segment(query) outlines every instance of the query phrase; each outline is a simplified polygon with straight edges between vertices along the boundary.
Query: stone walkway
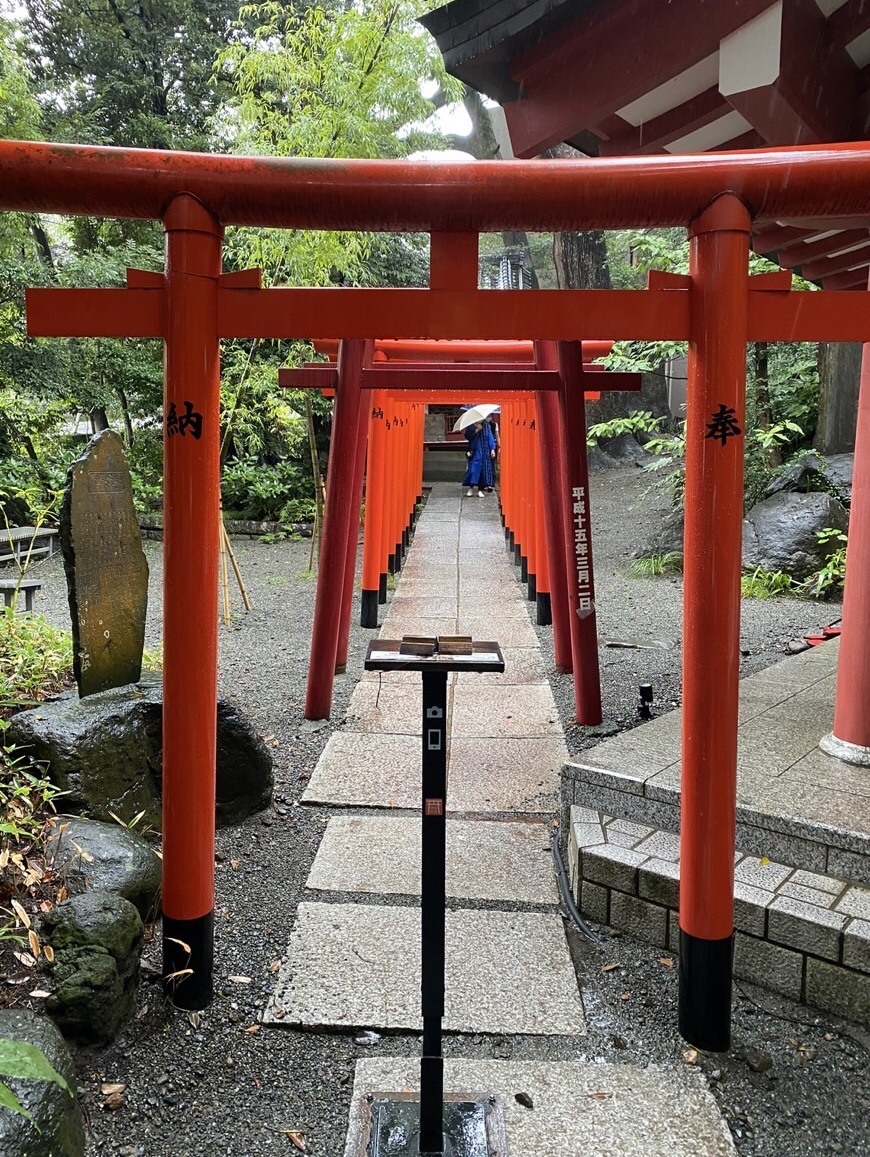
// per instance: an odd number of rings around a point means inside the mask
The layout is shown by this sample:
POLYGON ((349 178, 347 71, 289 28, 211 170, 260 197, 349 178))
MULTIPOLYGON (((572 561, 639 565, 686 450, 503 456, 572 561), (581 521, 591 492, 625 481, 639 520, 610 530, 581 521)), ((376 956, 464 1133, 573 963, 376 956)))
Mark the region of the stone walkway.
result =
MULTIPOLYGON (((549 821, 558 811, 559 778, 568 752, 525 600, 508 558, 495 499, 462 498, 455 485, 437 484, 430 495, 380 635, 462 633, 501 643, 507 666, 502 675, 454 674, 448 678, 448 876, 446 1032, 574 1040, 579 1054, 585 1031, 584 1011, 559 909, 549 845, 549 821)), ((420 1031, 420 941, 419 937, 421 680, 417 673, 365 673, 353 693, 346 727, 331 736, 302 800, 341 809, 330 818, 307 883, 313 895, 299 906, 295 928, 264 1021, 289 1027, 420 1031)), ((700 1136, 710 1157, 734 1153, 728 1131, 698 1073, 574 1062, 489 1060, 484 1039, 482 1059, 448 1063, 447 1084, 452 1092, 496 1094, 504 1102, 508 1151, 530 1157, 586 1151, 593 1135, 598 1152, 675 1157, 697 1152, 700 1136), (514 1099, 519 1090, 547 1111, 532 1114, 514 1099)), ((357 1063, 347 1156, 357 1154, 362 1096, 417 1087, 417 1059, 357 1063)))

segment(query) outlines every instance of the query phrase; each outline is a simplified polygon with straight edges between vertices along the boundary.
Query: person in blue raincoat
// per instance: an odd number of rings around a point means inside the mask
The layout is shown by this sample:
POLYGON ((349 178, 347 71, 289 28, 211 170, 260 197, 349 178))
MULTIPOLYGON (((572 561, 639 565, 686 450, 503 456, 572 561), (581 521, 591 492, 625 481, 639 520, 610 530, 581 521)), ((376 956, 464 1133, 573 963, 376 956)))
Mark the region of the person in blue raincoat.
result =
POLYGON ((490 423, 477 422, 465 428, 464 433, 468 443, 467 455, 468 459, 467 468, 461 485, 468 488, 467 495, 472 496, 476 487, 479 498, 484 496, 487 489, 492 490, 494 486, 494 461, 496 453, 496 442, 490 423))

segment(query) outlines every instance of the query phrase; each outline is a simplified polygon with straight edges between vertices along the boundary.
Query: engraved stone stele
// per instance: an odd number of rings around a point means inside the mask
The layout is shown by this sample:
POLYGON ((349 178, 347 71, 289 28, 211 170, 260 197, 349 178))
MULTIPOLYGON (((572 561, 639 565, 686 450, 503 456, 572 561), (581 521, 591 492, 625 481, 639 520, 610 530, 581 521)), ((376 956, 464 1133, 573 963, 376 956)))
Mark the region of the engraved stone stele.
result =
POLYGON ((60 518, 60 537, 66 571, 74 647, 74 670, 80 697, 138 682, 141 674, 148 587, 148 565, 143 550, 134 505, 130 475, 121 438, 109 429, 98 434, 69 469, 60 518))

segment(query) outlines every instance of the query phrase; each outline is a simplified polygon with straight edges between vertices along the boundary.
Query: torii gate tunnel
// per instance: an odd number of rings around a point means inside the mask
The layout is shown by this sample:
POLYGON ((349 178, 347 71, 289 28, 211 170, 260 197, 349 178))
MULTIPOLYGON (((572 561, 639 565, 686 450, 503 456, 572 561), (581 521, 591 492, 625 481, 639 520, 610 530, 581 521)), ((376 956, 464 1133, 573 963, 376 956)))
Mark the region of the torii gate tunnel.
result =
MULTIPOLYGON (((161 219, 166 231, 166 275, 131 273, 126 290, 33 290, 28 305, 31 333, 46 336, 162 337, 165 343, 164 818, 164 975, 192 970, 175 999, 185 1007, 203 1007, 212 987, 213 865, 219 514, 219 348, 221 338, 360 338, 347 349, 362 369, 364 342, 375 337, 570 342, 592 339, 673 339, 689 341, 685 536, 679 1026, 684 1037, 701 1048, 717 1050, 729 1045, 731 980, 746 341, 866 341, 870 336, 870 299, 865 291, 789 293, 787 273, 748 277, 748 239, 753 220, 834 229, 866 227, 870 216, 870 146, 864 144, 686 156, 570 161, 448 163, 261 159, 0 141, 0 210, 161 219), (479 291, 468 235, 501 230, 575 230, 689 225, 690 276, 657 277, 642 291, 479 291), (228 224, 327 230, 428 231, 434 241, 430 289, 260 289, 257 274, 221 274, 221 229, 228 224)), ((870 563, 870 375, 865 371, 856 445, 852 519, 835 733, 844 744, 870 751, 870 597, 866 580, 870 563)), ((344 396, 340 367, 335 439, 362 421, 359 383, 344 396)), ((569 379, 567 397, 577 409, 576 384, 569 379)))

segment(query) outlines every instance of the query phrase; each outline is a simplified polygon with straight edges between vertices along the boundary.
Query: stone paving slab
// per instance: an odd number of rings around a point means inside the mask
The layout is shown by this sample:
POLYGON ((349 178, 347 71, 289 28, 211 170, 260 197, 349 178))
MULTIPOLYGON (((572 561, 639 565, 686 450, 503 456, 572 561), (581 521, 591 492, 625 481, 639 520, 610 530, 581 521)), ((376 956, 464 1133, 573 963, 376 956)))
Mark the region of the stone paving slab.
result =
POLYGON ((421 738, 410 735, 373 736, 367 733, 338 731, 331 736, 317 764, 302 798, 305 803, 323 803, 346 806, 413 808, 420 806, 421 738))
MULTIPOLYGON (((422 1025, 420 1014, 420 913, 418 908, 345 904, 300 904, 296 926, 264 1019, 267 1023, 312 1027, 347 1027, 419 1031, 422 1025)), ((443 1026, 447 1032, 549 1035, 577 1035, 585 1033, 585 1022, 574 970, 561 922, 551 914, 459 910, 446 913, 446 1012, 443 1026)))
POLYGON ((381 735, 404 734, 420 737, 422 733, 422 695, 421 676, 416 672, 416 684, 385 685, 374 681, 361 681, 354 690, 347 712, 348 721, 355 731, 381 735))
POLYGON ((457 683, 453 696, 452 735, 456 737, 485 737, 495 741, 505 738, 534 737, 545 735, 562 735, 562 730, 557 708, 549 684, 531 685, 518 685, 506 687, 474 686, 457 683))
MULTIPOLYGON (((452 820, 447 824, 447 896, 546 905, 558 903, 547 826, 541 822, 503 822, 452 820)), ((384 816, 341 816, 330 818, 307 882, 307 888, 342 892, 420 895, 420 821, 416 817, 384 816)))
MULTIPOLYGON (((495 1095, 503 1105, 508 1151, 511 1157, 735 1157, 737 1152, 726 1124, 700 1070, 680 1067, 572 1062, 538 1062, 448 1059, 445 1065, 445 1090, 476 1096, 495 1095), (525 1093, 533 1100, 531 1110, 517 1102, 516 1093, 525 1093)), ((345 1157, 359 1157, 363 1097, 374 1092, 419 1091, 419 1060, 379 1058, 357 1061, 345 1157)))
POLYGON ((519 684, 547 684, 546 670, 538 647, 506 647, 502 649, 505 662, 505 670, 502 674, 460 672, 457 676, 458 686, 501 686, 519 684))
MULTIPOLYGON (((537 738, 512 739, 496 742, 490 739, 452 739, 448 749, 448 811, 483 813, 491 812, 552 813, 558 809, 559 772, 568 757, 563 737, 554 735, 537 738)), ((363 807, 413 809, 420 808, 421 744, 419 736, 397 734, 385 735, 346 730, 331 735, 302 797, 303 802, 363 807)))
POLYGON ((506 739, 496 742, 488 738, 476 739, 457 738, 450 741, 448 769, 448 809, 452 811, 480 813, 490 812, 553 813, 558 807, 560 769, 568 755, 562 735, 550 735, 539 738, 506 739))

